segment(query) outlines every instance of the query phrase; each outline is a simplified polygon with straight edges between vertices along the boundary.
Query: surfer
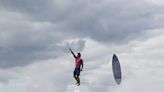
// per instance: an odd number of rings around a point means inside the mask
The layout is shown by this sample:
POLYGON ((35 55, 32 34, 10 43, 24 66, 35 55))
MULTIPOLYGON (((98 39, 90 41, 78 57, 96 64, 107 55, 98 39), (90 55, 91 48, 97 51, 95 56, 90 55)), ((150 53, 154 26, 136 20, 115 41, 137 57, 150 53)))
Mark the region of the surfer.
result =
POLYGON ((78 87, 80 84, 80 76, 79 78, 80 74, 80 71, 84 70, 83 69, 83 59, 81 58, 81 54, 79 53, 77 53, 77 57, 71 49, 70 47, 70 52, 71 52, 75 59, 75 68, 73 74, 74 77, 77 83, 76 83, 78 87))

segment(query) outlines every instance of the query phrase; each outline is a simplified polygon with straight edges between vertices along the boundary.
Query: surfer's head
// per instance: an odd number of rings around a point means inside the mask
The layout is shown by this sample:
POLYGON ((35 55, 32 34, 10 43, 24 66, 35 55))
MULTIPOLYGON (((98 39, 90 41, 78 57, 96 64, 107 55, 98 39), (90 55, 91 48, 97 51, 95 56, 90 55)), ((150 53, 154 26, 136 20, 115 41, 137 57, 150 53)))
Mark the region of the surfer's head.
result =
POLYGON ((80 58, 81 57, 81 53, 77 53, 77 58, 80 58))

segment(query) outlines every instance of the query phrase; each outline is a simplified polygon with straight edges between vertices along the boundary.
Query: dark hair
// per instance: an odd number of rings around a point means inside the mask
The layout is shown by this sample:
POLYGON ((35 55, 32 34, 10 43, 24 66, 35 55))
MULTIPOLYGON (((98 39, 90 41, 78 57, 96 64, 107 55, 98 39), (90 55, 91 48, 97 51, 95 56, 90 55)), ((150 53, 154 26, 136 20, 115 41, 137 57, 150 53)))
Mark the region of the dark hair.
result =
POLYGON ((81 53, 77 53, 80 57, 81 57, 81 53))

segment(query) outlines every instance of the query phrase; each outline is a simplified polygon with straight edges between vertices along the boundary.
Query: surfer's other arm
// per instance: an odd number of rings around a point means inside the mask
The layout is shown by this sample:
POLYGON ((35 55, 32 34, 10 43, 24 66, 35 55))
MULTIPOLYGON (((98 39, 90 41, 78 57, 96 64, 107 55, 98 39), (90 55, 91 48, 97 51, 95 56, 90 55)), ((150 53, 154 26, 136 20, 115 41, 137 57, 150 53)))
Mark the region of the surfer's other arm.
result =
POLYGON ((75 54, 74 53, 70 47, 70 51, 74 57, 75 58, 77 58, 75 54))
POLYGON ((83 65, 84 67, 83 61, 82 59, 81 70, 82 72, 83 70, 83 65))

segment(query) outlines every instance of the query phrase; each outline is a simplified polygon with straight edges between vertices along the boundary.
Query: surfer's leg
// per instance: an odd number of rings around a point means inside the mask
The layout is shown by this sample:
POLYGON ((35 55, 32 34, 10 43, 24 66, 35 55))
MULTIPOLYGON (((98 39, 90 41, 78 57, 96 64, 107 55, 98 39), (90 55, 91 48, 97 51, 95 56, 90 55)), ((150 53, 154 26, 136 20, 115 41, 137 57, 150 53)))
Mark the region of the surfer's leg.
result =
POLYGON ((79 87, 80 83, 80 80, 79 75, 77 75, 77 79, 78 83, 77 81, 79 87))
POLYGON ((76 70, 74 70, 73 76, 75 79, 77 83, 76 83, 77 85, 78 81, 76 75, 76 70))
POLYGON ((76 84, 78 83, 78 80, 76 75, 74 75, 74 77, 77 83, 76 84))

